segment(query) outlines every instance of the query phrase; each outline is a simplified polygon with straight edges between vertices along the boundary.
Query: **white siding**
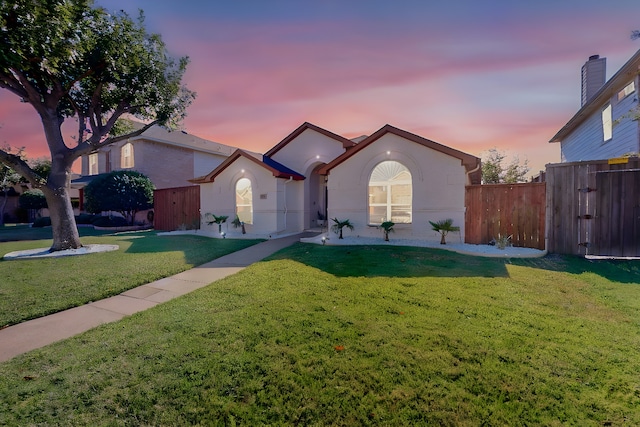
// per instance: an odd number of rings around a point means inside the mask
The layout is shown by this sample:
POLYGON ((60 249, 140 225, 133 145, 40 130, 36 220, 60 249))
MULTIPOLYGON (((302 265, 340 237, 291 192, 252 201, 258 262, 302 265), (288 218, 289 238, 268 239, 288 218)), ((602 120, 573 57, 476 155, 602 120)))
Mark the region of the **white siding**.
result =
POLYGON ((608 159, 618 157, 626 153, 639 151, 639 142, 638 138, 639 122, 631 119, 630 115, 638 105, 637 91, 617 102, 617 93, 611 100, 613 122, 613 137, 609 141, 603 142, 602 118, 601 113, 604 105, 582 123, 561 142, 561 154, 562 162, 566 162, 608 159))

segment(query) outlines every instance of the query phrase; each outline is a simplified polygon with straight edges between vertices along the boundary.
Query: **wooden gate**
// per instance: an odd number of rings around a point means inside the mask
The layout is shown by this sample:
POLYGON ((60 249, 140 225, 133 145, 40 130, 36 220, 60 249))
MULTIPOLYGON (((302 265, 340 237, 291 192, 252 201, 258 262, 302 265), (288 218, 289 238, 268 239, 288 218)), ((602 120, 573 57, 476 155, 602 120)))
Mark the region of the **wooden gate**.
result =
POLYGON ((185 230, 190 229, 198 229, 200 226, 200 186, 189 186, 154 190, 154 209, 155 213, 154 222, 154 228, 158 230, 172 231, 181 229, 185 230))
POLYGON ((623 257, 640 255, 640 170, 611 170, 596 173, 596 198, 593 244, 590 252, 594 255, 623 257))

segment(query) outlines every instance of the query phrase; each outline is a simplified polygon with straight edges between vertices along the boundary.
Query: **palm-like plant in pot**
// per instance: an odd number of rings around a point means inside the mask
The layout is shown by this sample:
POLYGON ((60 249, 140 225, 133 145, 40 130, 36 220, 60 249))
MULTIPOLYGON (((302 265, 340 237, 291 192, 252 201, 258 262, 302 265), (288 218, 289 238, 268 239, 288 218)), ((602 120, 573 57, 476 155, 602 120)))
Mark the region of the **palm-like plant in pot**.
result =
POLYGON ((453 226, 453 219, 446 219, 435 222, 429 221, 431 225, 433 230, 441 234, 441 239, 440 244, 446 244, 445 236, 450 232, 455 231, 459 231, 461 227, 457 226, 453 226))
POLYGON ((394 231, 394 227, 395 223, 391 221, 384 221, 380 226, 383 230, 384 235, 384 239, 385 241, 389 241, 389 233, 394 231))
POLYGON ((339 239, 343 239, 343 228, 346 227, 351 230, 355 229, 354 228, 349 219, 342 221, 341 221, 336 218, 331 219, 334 223, 331 227, 332 231, 339 235, 339 239))

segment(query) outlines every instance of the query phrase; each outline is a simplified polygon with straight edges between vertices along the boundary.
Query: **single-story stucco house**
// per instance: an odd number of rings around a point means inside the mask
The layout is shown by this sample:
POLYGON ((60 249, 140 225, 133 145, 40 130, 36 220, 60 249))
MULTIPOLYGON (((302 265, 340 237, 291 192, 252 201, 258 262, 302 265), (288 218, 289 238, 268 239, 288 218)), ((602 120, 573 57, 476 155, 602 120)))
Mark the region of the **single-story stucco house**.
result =
MULTIPOLYGON (((243 222, 248 236, 271 237, 299 232, 332 224, 331 218, 350 221, 354 228, 350 233, 360 236, 383 236, 378 225, 389 220, 395 223, 395 238, 439 240, 439 235, 431 230, 429 222, 452 218, 464 240, 465 203, 465 185, 480 184, 482 163, 478 158, 387 124, 371 135, 350 140, 309 123, 304 123, 263 155, 237 150, 207 175, 191 180, 201 186, 201 212, 230 217, 224 229, 226 235, 240 234, 240 229, 228 225, 236 216, 243 222)), ((205 231, 217 232, 217 225, 204 222, 202 226, 205 231)))

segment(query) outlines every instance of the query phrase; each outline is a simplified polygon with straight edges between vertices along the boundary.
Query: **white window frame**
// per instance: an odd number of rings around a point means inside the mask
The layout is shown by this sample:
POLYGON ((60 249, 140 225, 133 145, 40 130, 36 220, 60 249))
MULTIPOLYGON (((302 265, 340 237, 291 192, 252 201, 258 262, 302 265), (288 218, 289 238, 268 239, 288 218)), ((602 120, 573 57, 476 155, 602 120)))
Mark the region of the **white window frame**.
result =
POLYGON ((408 168, 400 162, 393 160, 386 160, 376 165, 372 170, 367 187, 368 193, 368 225, 379 225, 385 221, 392 221, 397 224, 412 224, 413 194, 412 175, 408 168), (398 179, 380 180, 375 180, 374 176, 376 169, 383 167, 385 163, 395 163, 401 167, 402 173, 408 174, 408 179, 396 180, 398 179), (410 203, 393 203, 393 186, 403 186, 410 185, 410 203), (383 187, 386 194, 386 202, 372 202, 373 196, 372 187, 383 187), (382 221, 376 221, 372 220, 372 208, 386 207, 386 214, 382 221), (405 218, 393 217, 393 211, 403 211, 407 214, 405 218))
POLYGON ((99 162, 98 153, 90 153, 88 157, 88 175, 97 175, 99 172, 99 162))
POLYGON ((617 99, 619 101, 630 95, 635 92, 635 81, 632 81, 627 85, 620 91, 618 93, 617 99))
POLYGON ((241 178, 236 182, 235 189, 235 193, 236 213, 241 222, 243 222, 246 224, 253 224, 253 201, 252 184, 250 179, 246 178, 241 178), (246 194, 247 190, 250 196, 248 203, 239 203, 239 201, 245 198, 241 193, 246 194), (241 188, 239 188, 242 183, 246 183, 244 182, 248 183, 241 188))
POLYGON ((134 162, 134 151, 133 146, 129 141, 121 147, 121 165, 120 165, 122 169, 126 169, 133 168, 135 163, 134 162))
POLYGON ((613 124, 612 115, 612 107, 609 103, 602 111, 602 117, 603 137, 603 141, 606 142, 612 139, 613 124))

